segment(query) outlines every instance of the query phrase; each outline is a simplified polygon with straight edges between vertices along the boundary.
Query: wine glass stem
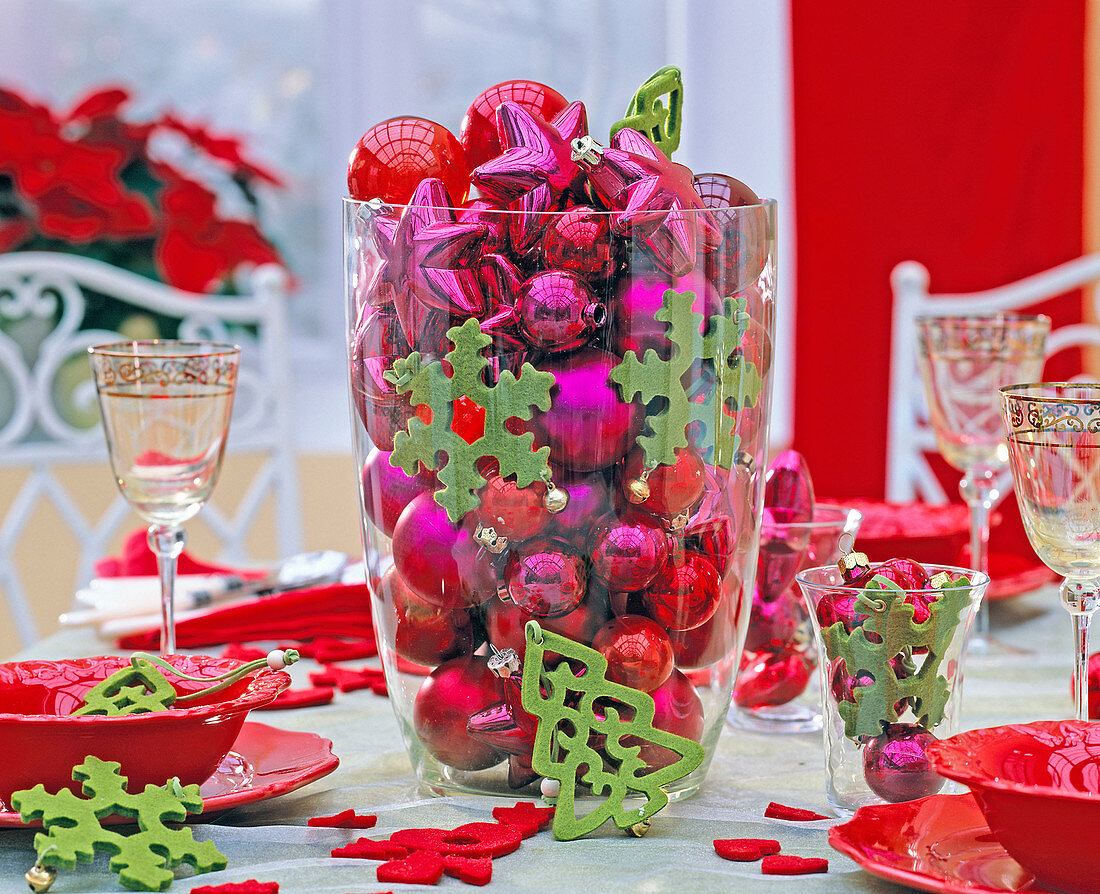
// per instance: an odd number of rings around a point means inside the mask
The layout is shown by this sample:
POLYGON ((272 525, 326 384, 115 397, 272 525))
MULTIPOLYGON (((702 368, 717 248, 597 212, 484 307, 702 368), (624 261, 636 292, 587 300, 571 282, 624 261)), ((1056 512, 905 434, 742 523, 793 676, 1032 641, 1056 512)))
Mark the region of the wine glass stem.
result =
POLYGON ((184 547, 186 538, 185 532, 178 526, 153 524, 148 528, 147 539, 149 547, 156 556, 160 581, 162 617, 160 644, 162 655, 175 654, 176 646, 174 611, 174 593, 177 559, 184 547))
MULTIPOLYGON (((1001 494, 998 485, 996 471, 986 466, 977 466, 967 470, 959 486, 960 493, 969 506, 970 512, 970 559, 971 567, 988 575, 988 546, 990 530, 989 517, 992 509, 1000 499, 1001 494)), ((988 603, 983 599, 976 620, 976 636, 987 637, 990 629, 988 603)))
POLYGON ((1088 669, 1090 622, 1098 604, 1098 584, 1096 580, 1073 580, 1066 578, 1061 585, 1061 596, 1064 607, 1070 612, 1074 633, 1074 690, 1076 705, 1076 718, 1083 721, 1088 719, 1088 669))

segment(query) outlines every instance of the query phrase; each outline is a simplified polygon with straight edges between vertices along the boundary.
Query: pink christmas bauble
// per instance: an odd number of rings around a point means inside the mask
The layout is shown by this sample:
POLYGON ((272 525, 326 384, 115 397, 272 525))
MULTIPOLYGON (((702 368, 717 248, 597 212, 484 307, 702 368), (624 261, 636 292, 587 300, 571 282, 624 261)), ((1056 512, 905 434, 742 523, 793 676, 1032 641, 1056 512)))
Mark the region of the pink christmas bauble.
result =
POLYGON ((567 491, 569 498, 565 509, 553 516, 553 528, 559 535, 571 540, 575 537, 579 537, 582 543, 586 540, 587 534, 599 519, 603 517, 610 508, 610 491, 605 478, 601 471, 591 473, 569 473, 559 476, 556 472, 553 479, 557 485, 567 491))
POLYGON ((646 468, 644 453, 637 445, 625 458, 621 475, 621 485, 631 502, 645 510, 668 518, 672 518, 693 506, 702 496, 706 483, 704 462, 693 448, 679 448, 675 450, 676 460, 675 464, 658 466, 642 479, 646 468), (640 493, 638 485, 644 485, 640 493))
POLYGON ((505 753, 488 744, 479 741, 468 735, 467 722, 471 716, 502 700, 504 692, 499 679, 487 666, 485 657, 470 656, 451 659, 438 667, 426 678, 416 695, 413 708, 413 725, 417 736, 430 753, 443 764, 457 769, 470 771, 486 769, 499 763, 506 757, 505 753))
POLYGON ((371 441, 381 450, 392 451, 396 432, 405 429, 414 412, 408 397, 397 393, 395 385, 385 379, 385 373, 392 367, 394 360, 407 355, 410 349, 402 335, 397 316, 392 311, 380 308, 367 308, 358 322, 352 341, 350 361, 351 392, 353 403, 371 441))
POLYGON ((937 793, 946 781, 933 770, 927 755, 927 748, 937 739, 931 732, 916 724, 897 723, 886 726, 883 733, 871 740, 864 748, 863 759, 864 778, 869 786, 878 796, 891 803, 903 802, 925 797, 937 793))
POLYGON ((697 274, 675 279, 663 273, 645 274, 638 276, 627 273, 622 277, 616 289, 616 296, 610 307, 612 322, 611 348, 617 355, 633 349, 640 359, 647 349, 653 348, 663 360, 671 356, 672 345, 668 338, 669 324, 655 319, 654 315, 662 306, 665 292, 671 288, 679 291, 692 290, 696 296, 691 309, 703 316, 700 326, 700 332, 710 316, 723 313, 723 307, 718 294, 705 278, 697 274))
POLYGON ((555 270, 548 270, 534 275, 523 284, 515 302, 515 312, 523 336, 534 349, 549 351, 568 351, 584 345, 606 321, 606 308, 596 300, 581 278, 572 273, 555 270))
POLYGON ((620 241, 611 231, 608 214, 584 205, 577 205, 554 217, 547 226, 541 242, 542 265, 548 270, 559 270, 574 274, 592 282, 604 280, 617 271, 620 241))
POLYGON ((539 618, 558 617, 572 612, 584 597, 586 592, 587 571, 584 559, 565 541, 555 537, 539 537, 510 549, 504 575, 508 595, 519 608, 539 618))
POLYGON ((687 630, 701 625, 716 613, 722 590, 722 582, 713 564, 706 556, 690 551, 676 551, 671 554, 642 594, 647 615, 669 630, 687 630))
POLYGON ((437 504, 431 494, 425 493, 415 498, 402 512, 395 527, 392 546, 394 562, 402 578, 413 592, 430 603, 442 608, 453 609, 481 604, 496 594, 497 587, 495 570, 489 554, 475 541, 473 525, 465 523, 459 527, 450 522, 445 510, 437 504))
POLYGON ((769 601, 754 598, 744 649, 755 652, 766 650, 774 651, 794 642, 800 633, 804 633, 809 620, 801 601, 793 592, 789 591, 780 598, 769 601))
POLYGON ((668 539, 663 527, 653 516, 639 512, 629 512, 621 518, 613 514, 606 515, 591 531, 588 541, 588 551, 591 558, 593 574, 613 591, 629 591, 642 589, 650 583, 665 564, 669 553, 668 539))
POLYGON ((382 577, 378 588, 395 619, 394 636, 394 650, 401 657, 416 664, 433 667, 448 659, 472 653, 475 636, 469 616, 465 611, 443 609, 424 600, 411 591, 392 566, 382 577))
POLYGON ((775 651, 766 651, 755 653, 745 652, 734 689, 733 700, 739 707, 752 708, 783 705, 800 695, 809 683, 815 664, 811 657, 803 651, 793 648, 785 648, 775 651))
POLYGON ((617 388, 607 378, 620 358, 595 348, 585 347, 566 355, 554 355, 537 363, 537 368, 555 375, 555 384, 551 391, 551 408, 545 412, 538 411, 526 427, 535 434, 535 447, 549 446, 553 460, 569 469, 587 471, 605 468, 620 460, 633 445, 644 423, 644 410, 639 404, 621 402, 617 388))
POLYGON ((362 505, 368 517, 387 537, 392 537, 396 523, 402 511, 415 497, 428 492, 434 487, 435 475, 424 471, 410 477, 401 468, 390 465, 391 452, 373 448, 364 462, 361 479, 362 487, 362 505))
POLYGON ((384 121, 374 126, 362 136, 352 151, 349 159, 347 180, 350 197, 361 200, 380 199, 385 203, 401 205, 407 204, 421 181, 426 178, 438 178, 443 181, 449 195, 458 203, 465 199, 470 183, 470 169, 458 139, 441 125, 419 117, 399 117, 384 121))
POLYGON ((591 646, 601 653, 608 662, 607 679, 637 690, 648 692, 663 684, 672 672, 674 659, 671 641, 665 630, 651 619, 638 615, 623 615, 612 619, 598 631, 591 646))
MULTIPOLYGON (((689 678, 679 670, 673 669, 667 680, 650 694, 654 700, 654 718, 652 724, 655 728, 696 741, 700 740, 703 732, 704 714, 702 702, 689 678)), ((657 769, 670 765, 679 759, 678 755, 662 746, 646 742, 639 737, 627 736, 622 739, 623 746, 641 745, 639 756, 647 766, 657 769)))

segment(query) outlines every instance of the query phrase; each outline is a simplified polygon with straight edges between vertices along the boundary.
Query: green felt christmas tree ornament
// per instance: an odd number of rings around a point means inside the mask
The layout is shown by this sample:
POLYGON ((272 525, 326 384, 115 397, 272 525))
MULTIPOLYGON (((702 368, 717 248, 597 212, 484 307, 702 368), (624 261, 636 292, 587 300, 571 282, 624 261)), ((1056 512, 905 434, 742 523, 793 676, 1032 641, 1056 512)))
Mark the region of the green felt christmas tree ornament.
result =
POLYGON ((653 727, 654 701, 650 694, 607 680, 607 659, 598 651, 544 629, 535 621, 528 621, 525 630, 526 641, 520 694, 524 709, 539 719, 532 757, 533 770, 560 783, 553 825, 555 838, 569 841, 590 833, 610 819, 621 828, 640 836, 647 829, 650 817, 665 806, 669 799, 661 787, 685 776, 700 766, 706 753, 700 743, 653 727), (640 742, 653 743, 675 753, 680 758, 668 766, 652 769, 640 757, 640 742), (588 786, 595 797, 604 796, 604 802, 584 817, 576 814, 575 789, 579 783, 588 786), (546 653, 556 653, 562 657, 552 670, 543 666, 546 653), (603 737, 602 754, 590 745, 593 733, 603 737), (628 799, 645 798, 640 807, 628 808, 623 802, 628 799))
POLYGON ((612 138, 622 128, 631 128, 645 134, 669 159, 679 146, 681 132, 683 93, 682 73, 677 66, 665 66, 658 70, 641 85, 630 101, 624 118, 613 125, 610 132, 612 138))
POLYGON ((196 842, 190 828, 170 828, 164 823, 185 821, 187 815, 201 812, 203 803, 197 785, 182 786, 175 777, 162 787, 147 785, 142 793, 127 793, 127 779, 119 774, 120 764, 89 756, 73 770, 72 778, 83 783, 84 799, 65 789, 55 794, 48 793, 42 784, 13 794, 10 801, 24 822, 40 820, 45 831, 35 835, 36 865, 26 876, 34 891, 46 891, 52 882, 58 868, 73 869, 78 862, 91 863, 97 851, 109 854, 111 871, 119 873, 120 882, 130 890, 163 891, 173 882, 172 868, 187 863, 200 873, 226 868, 227 860, 210 841, 196 842), (134 819, 140 831, 127 835, 102 827, 100 820, 113 814, 134 819))

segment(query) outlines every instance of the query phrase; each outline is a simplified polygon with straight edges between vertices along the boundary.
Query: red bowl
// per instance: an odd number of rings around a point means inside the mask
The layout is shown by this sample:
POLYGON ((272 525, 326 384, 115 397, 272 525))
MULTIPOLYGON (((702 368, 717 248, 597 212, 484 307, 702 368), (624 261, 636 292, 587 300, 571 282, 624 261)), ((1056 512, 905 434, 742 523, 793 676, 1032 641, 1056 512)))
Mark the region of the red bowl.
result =
POLYGON ((1089 831, 1100 827, 1100 724, 1069 720, 1047 721, 974 730, 931 744, 928 754, 933 766, 941 775, 969 786, 995 838, 1019 863, 1034 874, 1042 884, 1072 894, 1096 891, 1100 872, 1100 850, 1088 841, 1089 831))
MULTIPOLYGON (((183 707, 157 712, 119 716, 70 716, 88 690, 130 662, 123 656, 100 657, 54 661, 39 660, 0 664, 0 803, 0 809, 6 809, 12 793, 42 783, 50 793, 66 787, 79 794, 79 784, 72 782, 71 770, 89 755, 120 763, 130 792, 141 791, 147 784, 162 785, 174 775, 184 784, 201 783, 211 775, 232 746, 250 710, 269 703, 291 683, 288 673, 263 668, 250 674, 225 689, 183 707)), ((241 661, 204 656, 173 655, 166 658, 175 667, 188 674, 213 677, 240 666, 241 661)), ((206 688, 205 683, 169 678, 180 695, 206 688)))

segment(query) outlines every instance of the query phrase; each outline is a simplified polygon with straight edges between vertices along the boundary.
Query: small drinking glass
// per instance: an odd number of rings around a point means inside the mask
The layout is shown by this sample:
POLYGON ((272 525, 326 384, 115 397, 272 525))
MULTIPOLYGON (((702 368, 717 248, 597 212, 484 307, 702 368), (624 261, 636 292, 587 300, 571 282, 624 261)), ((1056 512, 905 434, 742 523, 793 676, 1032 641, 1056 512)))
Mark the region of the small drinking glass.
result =
POLYGON ((1011 469, 1022 518, 1030 544, 1043 562, 1064 579, 1061 588, 1062 603, 1072 618, 1074 634, 1074 679, 1077 720, 1088 720, 1087 672, 1090 622, 1100 602, 1100 553, 1100 383, 1034 383, 1009 386, 1001 389, 1011 469))
MULTIPOLYGON (((920 369, 932 427, 940 453, 952 467, 964 473, 958 489, 971 510, 970 565, 988 575, 989 513, 1004 497, 1004 473, 1009 457, 1001 420, 998 389, 1007 384, 1038 379, 1042 369, 1050 320, 1047 316, 998 313, 972 316, 930 316, 917 318, 920 369)), ((982 602, 970 648, 980 652, 1013 652, 990 637, 988 606, 982 602)))
POLYGON ((162 616, 160 647, 163 655, 175 652, 173 600, 177 557, 185 546, 183 523, 197 514, 212 492, 223 458, 239 368, 240 348, 234 345, 200 342, 156 340, 114 343, 89 348, 103 426, 111 465, 120 491, 138 515, 148 522, 148 543, 157 558, 161 590, 162 616))

